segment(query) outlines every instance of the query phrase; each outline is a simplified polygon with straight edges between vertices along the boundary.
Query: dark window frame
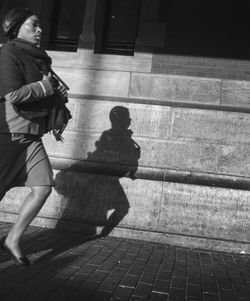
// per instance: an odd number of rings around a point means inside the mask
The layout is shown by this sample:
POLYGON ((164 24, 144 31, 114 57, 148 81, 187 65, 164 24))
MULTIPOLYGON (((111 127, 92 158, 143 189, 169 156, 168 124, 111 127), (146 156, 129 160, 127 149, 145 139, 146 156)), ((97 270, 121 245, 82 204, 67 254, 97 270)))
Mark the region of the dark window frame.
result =
MULTIPOLYGON (((78 47, 79 38, 77 39, 61 38, 57 38, 57 28, 59 21, 61 10, 61 8, 62 0, 53 0, 52 11, 51 16, 50 32, 48 42, 48 50, 63 51, 76 52, 78 47)), ((83 22, 84 16, 83 14, 82 18, 82 22, 83 22)))
POLYGON ((96 53, 109 54, 120 55, 133 56, 135 51, 136 43, 136 38, 137 38, 140 19, 141 5, 141 0, 139 0, 137 15, 137 23, 134 29, 135 38, 133 42, 106 42, 108 36, 109 30, 110 25, 109 24, 110 14, 111 16, 112 1, 116 0, 104 0, 98 2, 96 14, 95 31, 96 36, 96 40, 94 52, 96 53))

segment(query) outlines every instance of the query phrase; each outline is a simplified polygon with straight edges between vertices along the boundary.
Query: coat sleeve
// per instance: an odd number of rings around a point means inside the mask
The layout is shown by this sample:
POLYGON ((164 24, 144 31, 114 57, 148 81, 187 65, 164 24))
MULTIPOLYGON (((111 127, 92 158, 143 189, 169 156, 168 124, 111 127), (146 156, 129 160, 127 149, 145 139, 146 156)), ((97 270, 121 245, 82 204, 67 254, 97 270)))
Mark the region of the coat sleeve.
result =
POLYGON ((52 85, 50 84, 48 80, 43 80, 28 84, 27 85, 20 64, 21 64, 17 57, 18 57, 15 52, 15 47, 11 46, 1 48, 0 61, 0 91, 1 95, 14 104, 30 102, 41 100, 41 99, 53 94, 54 93, 52 85))
POLYGON ((16 104, 16 105, 24 103, 28 103, 40 100, 50 95, 54 95, 54 91, 51 85, 48 80, 42 80, 44 81, 35 82, 30 84, 24 85, 20 88, 4 95, 5 99, 11 103, 12 104, 16 104))

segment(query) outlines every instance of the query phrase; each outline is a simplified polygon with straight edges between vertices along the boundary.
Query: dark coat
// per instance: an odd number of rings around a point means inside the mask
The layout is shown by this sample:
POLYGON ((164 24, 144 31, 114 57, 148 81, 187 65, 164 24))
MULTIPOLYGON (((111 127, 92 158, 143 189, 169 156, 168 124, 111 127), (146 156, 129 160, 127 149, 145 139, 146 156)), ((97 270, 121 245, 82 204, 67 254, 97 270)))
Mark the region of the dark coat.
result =
MULTIPOLYGON (((0 95, 3 96, 19 89, 24 85, 36 82, 41 81, 43 76, 40 69, 41 69, 32 57, 28 55, 21 49, 15 45, 15 41, 11 41, 2 46, 0 56, 0 95)), ((46 117, 51 96, 47 97, 42 96, 41 99, 37 99, 35 102, 31 102, 27 99, 26 103, 22 103, 22 108, 28 111, 38 112, 31 120, 26 118, 17 112, 14 104, 8 101, 0 102, 0 132, 7 132, 26 133, 39 135, 43 135, 47 130, 46 121, 46 117)))

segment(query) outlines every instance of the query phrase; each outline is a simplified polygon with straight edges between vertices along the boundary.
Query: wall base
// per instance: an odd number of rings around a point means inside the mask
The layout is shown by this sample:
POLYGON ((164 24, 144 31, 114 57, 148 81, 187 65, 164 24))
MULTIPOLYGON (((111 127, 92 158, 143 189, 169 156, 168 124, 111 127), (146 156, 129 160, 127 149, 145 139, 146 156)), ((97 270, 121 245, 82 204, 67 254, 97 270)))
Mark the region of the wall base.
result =
MULTIPOLYGON (((200 249, 217 251, 221 252, 244 253, 250 254, 250 243, 246 242, 229 241, 225 240, 209 238, 187 236, 168 233, 164 233, 153 231, 145 231, 134 229, 117 227, 111 230, 108 235, 116 237, 131 239, 137 239, 157 243, 161 243, 168 244, 176 246, 184 247, 188 247, 194 249, 200 249)), ((63 230, 82 233, 82 234, 87 235, 100 235, 104 227, 102 226, 95 225, 96 229, 96 234, 91 231, 93 225, 91 225, 80 223, 76 223, 72 221, 68 221, 64 220, 60 221, 58 226, 58 220, 44 217, 36 217, 31 225, 44 228, 63 230)), ((16 214, 4 212, 0 212, 0 219, 1 221, 14 223, 17 217, 16 214)))

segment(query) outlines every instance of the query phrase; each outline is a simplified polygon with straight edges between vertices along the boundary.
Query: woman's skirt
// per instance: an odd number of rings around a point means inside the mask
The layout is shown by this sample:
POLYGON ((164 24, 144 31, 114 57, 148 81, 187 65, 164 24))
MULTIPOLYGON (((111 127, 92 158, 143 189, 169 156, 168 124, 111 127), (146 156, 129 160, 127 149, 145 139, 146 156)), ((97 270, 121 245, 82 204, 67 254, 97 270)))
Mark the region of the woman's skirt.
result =
POLYGON ((41 139, 39 136, 22 134, 0 134, 0 191, 6 191, 13 187, 22 186, 34 187, 35 186, 53 186, 53 174, 50 162, 49 161, 48 156, 45 150, 41 139))

